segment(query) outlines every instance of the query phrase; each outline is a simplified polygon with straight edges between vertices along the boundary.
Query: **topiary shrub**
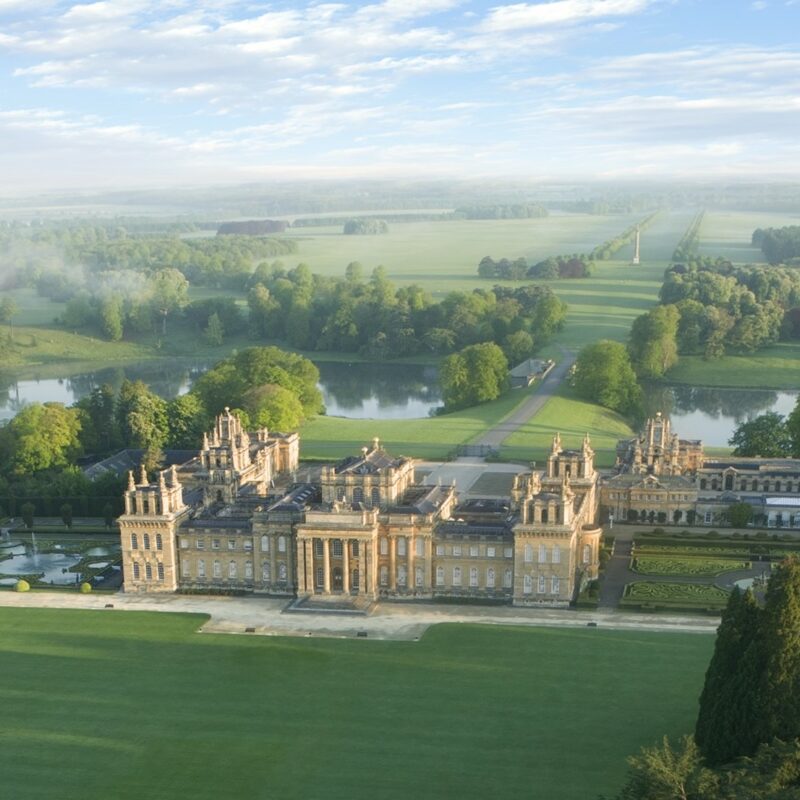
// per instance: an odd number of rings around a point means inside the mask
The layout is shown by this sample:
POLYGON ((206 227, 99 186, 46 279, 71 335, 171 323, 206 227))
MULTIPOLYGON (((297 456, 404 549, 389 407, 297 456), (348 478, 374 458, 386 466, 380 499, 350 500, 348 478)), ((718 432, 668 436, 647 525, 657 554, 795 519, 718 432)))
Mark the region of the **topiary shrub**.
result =
POLYGON ((21 579, 17 581, 14 587, 15 591, 20 592, 26 592, 30 591, 30 585, 25 579, 21 579))
POLYGON ((92 586, 91 584, 87 582, 83 582, 80 586, 80 592, 86 594, 91 592, 92 590, 92 586))

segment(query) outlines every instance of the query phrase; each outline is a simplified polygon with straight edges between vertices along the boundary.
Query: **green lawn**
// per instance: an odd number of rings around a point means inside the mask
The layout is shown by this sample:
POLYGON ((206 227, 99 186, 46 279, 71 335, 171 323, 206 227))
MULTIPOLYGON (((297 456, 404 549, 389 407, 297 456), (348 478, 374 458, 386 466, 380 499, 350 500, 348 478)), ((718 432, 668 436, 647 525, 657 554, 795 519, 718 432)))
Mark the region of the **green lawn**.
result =
POLYGON ((764 256, 760 249, 752 246, 751 241, 752 234, 757 228, 778 227, 800 224, 800 215, 793 215, 770 212, 740 211, 706 211, 700 231, 699 254, 705 256, 720 256, 736 263, 755 263, 764 261, 764 256))
POLYGON ((303 458, 336 458, 357 453, 376 436, 380 438, 383 446, 395 454, 434 459, 445 458, 457 445, 469 442, 503 419, 538 387, 523 390, 508 391, 502 398, 466 410, 432 418, 404 420, 356 419, 322 416, 314 418, 300 428, 303 458))
POLYGON ((564 448, 579 448, 586 432, 590 434, 592 445, 596 452, 596 465, 609 466, 614 463, 616 443, 621 438, 632 437, 634 433, 625 420, 612 411, 577 398, 569 386, 562 384, 557 393, 550 399, 536 416, 504 440, 501 450, 502 458, 534 460, 541 464, 549 452, 554 434, 560 432, 564 448))
POLYGON ((4 722, 0 734, 0 760, 5 795, 42 799, 87 797, 213 800, 224 798, 442 798, 535 797, 580 800, 614 792, 625 778, 626 756, 666 735, 675 737, 692 730, 698 696, 713 645, 712 636, 580 629, 521 629, 448 624, 431 629, 419 643, 195 634, 200 616, 122 612, 4 609, 0 610, 4 722))

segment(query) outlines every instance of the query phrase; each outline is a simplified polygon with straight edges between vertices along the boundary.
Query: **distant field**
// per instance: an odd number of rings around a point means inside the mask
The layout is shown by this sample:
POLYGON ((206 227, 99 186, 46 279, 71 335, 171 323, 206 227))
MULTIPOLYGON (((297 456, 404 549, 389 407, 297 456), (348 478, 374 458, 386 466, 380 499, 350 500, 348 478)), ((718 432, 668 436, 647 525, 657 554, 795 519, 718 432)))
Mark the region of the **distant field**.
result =
POLYGON ((756 263, 765 261, 760 249, 752 246, 751 239, 753 231, 758 228, 787 226, 800 224, 800 214, 790 215, 766 212, 748 212, 706 211, 700 231, 699 254, 713 257, 720 256, 737 263, 756 263))
POLYGON ((221 798, 458 798, 468 800, 502 796, 581 800, 618 791, 627 771, 626 757, 668 735, 674 739, 692 729, 703 678, 713 646, 713 636, 583 629, 504 628, 474 625, 440 625, 428 631, 419 643, 197 634, 203 616, 159 613, 2 609, 0 615, 4 723, 0 735, 0 762, 5 796, 44 799, 109 797, 157 800, 217 800, 221 798))
POLYGON ((625 420, 613 412, 600 406, 578 399, 568 386, 562 385, 557 394, 549 400, 536 417, 506 439, 501 445, 501 457, 506 459, 536 461, 539 465, 543 464, 550 450, 553 436, 560 432, 564 448, 579 448, 586 433, 590 434, 592 446, 597 453, 595 465, 607 467, 613 465, 615 458, 615 447, 620 438, 632 437, 634 433, 625 420))

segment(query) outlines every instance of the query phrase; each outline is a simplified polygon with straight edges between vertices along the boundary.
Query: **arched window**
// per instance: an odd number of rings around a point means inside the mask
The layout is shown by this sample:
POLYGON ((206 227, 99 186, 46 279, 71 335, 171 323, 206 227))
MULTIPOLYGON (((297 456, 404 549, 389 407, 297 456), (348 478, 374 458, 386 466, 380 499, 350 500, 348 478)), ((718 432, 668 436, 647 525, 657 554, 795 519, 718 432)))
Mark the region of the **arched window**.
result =
POLYGON ((318 558, 322 558, 324 553, 324 547, 322 539, 317 538, 313 540, 314 557, 318 558))
POLYGON ((538 557, 539 563, 546 563, 547 559, 547 547, 543 544, 539 544, 539 550, 538 557))
POLYGON ((401 536, 402 537, 397 537, 397 556, 406 556, 406 538, 401 536))
POLYGON ((162 537, 160 533, 157 533, 155 538, 156 540, 156 548, 159 552, 163 550, 163 542, 162 537))
POLYGON ((283 562, 279 562, 278 567, 278 580, 281 582, 287 582, 287 565, 283 562))
POLYGON ((591 546, 587 544, 583 548, 583 553, 582 558, 583 564, 589 564, 591 560, 591 546))
POLYGON ((268 553, 270 548, 270 541, 269 537, 265 534, 261 536, 260 544, 261 552, 268 553))
POLYGON ((552 563, 556 564, 560 562, 560 556, 561 550, 558 545, 554 545, 552 549, 552 563))
POLYGON ((229 563, 229 578, 233 579, 237 578, 237 563, 232 559, 229 563))
POLYGON ((262 581, 265 583, 269 583, 271 579, 271 566, 269 562, 262 562, 262 581))
POLYGON ((512 588, 513 584, 513 573, 511 569, 506 569, 504 572, 503 583, 503 587, 509 589, 507 588, 512 588))
POLYGON ((560 579, 558 575, 553 575, 551 579, 551 594, 558 594, 560 590, 560 579))
POLYGON ((470 581, 470 587, 474 588, 478 587, 478 567, 471 567, 470 570, 469 583, 470 581))
POLYGON ((380 507, 380 491, 379 487, 373 487, 371 491, 371 502, 373 507, 380 507))
POLYGON ((320 589, 324 587, 324 570, 322 567, 318 567, 315 572, 315 583, 316 587, 320 589))
POLYGON ((538 593, 543 594, 546 590, 546 580, 544 575, 540 575, 538 579, 538 593))
POLYGON ((337 500, 341 502, 345 500, 346 494, 345 488, 342 486, 337 487, 336 494, 337 500))
POLYGON ((487 588, 495 588, 495 568, 488 568, 487 573, 486 582, 487 588))
POLYGON ((245 562, 245 579, 252 580, 253 578, 253 562, 249 560, 245 562))
POLYGON ((131 548, 134 549, 138 549, 138 537, 136 533, 132 533, 130 538, 131 540, 131 548))
POLYGON ((388 539, 383 536, 380 540, 380 555, 388 555, 389 550, 388 539))
POLYGON ((363 503, 364 499, 364 495, 362 487, 356 487, 353 491, 353 503, 355 504, 359 503, 363 503))
POLYGON ((218 560, 213 561, 213 578, 221 578, 222 576, 221 562, 218 560))
POLYGON ((415 586, 419 588, 423 587, 424 573, 422 567, 416 567, 415 572, 415 586))
POLYGON ((388 567, 384 565, 380 567, 379 576, 379 581, 381 586, 388 586, 388 567))
POLYGON ((133 562, 133 578, 136 580, 140 579, 140 566, 138 562, 133 562))
POLYGON ((533 581, 531 576, 526 574, 523 579, 523 594, 531 594, 532 592, 533 581))
POLYGON ((341 558, 343 554, 343 547, 341 539, 333 539, 332 542, 332 556, 334 557, 341 558))
POLYGON ((206 574, 205 561, 206 560, 200 559, 197 565, 197 578, 205 578, 206 574))
POLYGON ((444 567, 440 566, 436 568, 436 586, 443 586, 445 581, 445 572, 444 567))
POLYGON ((453 568, 453 586, 461 586, 462 574, 461 567, 457 566, 453 568))
POLYGON ((420 538, 415 538, 415 553, 417 557, 424 557, 425 553, 425 543, 424 539, 420 538))
POLYGON ((145 568, 145 576, 147 580, 152 580, 152 567, 150 563, 146 563, 145 568))
POLYGON ((145 533, 144 535, 143 533, 143 546, 145 550, 149 550, 151 545, 150 541, 150 537, 149 534, 145 533))
POLYGON ((163 582, 165 573, 164 572, 164 567, 162 562, 157 562, 157 572, 158 580, 163 582))
POLYGON ((278 551, 282 553, 286 551, 286 536, 278 536, 278 551))
POLYGON ((726 490, 733 490, 733 481, 734 479, 732 474, 726 474, 724 485, 726 490))
POLYGON ((525 563, 532 563, 533 559, 533 546, 527 543, 524 548, 524 559, 525 563))
POLYGON ((549 514, 548 509, 544 508, 541 511, 541 522, 546 524, 549 520, 549 514))
POLYGON ((406 587, 407 583, 407 569, 404 565, 400 565, 397 570, 397 583, 399 587, 406 587))

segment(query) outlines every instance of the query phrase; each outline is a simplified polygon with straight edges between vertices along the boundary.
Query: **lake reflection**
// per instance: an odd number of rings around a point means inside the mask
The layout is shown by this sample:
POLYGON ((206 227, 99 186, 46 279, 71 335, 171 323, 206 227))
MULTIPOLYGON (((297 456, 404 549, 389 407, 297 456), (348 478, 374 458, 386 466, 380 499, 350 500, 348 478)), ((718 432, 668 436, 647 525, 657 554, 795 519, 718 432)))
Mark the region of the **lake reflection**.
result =
POLYGON ((722 389, 686 386, 667 386, 660 384, 645 384, 645 409, 648 416, 653 416, 658 410, 670 416, 673 431, 685 439, 701 439, 705 445, 716 447, 727 447, 729 439, 738 424, 770 411, 776 412, 785 416, 793 410, 798 398, 798 392, 746 389, 722 389))

